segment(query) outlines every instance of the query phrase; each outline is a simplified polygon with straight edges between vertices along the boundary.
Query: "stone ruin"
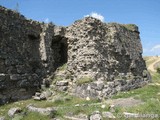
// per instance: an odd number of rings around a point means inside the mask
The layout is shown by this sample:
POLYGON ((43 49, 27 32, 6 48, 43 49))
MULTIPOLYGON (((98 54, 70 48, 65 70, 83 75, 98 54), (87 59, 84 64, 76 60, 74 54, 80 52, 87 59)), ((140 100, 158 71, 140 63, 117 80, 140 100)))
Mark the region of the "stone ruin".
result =
POLYGON ((26 19, 25 17, 14 11, 1 7, 0 8, 0 104, 5 104, 3 103, 24 99, 31 98, 35 92, 43 87, 49 87, 51 86, 56 90, 64 91, 77 96, 85 98, 85 97, 98 98, 96 97, 106 98, 120 91, 125 91, 141 87, 147 84, 151 79, 150 75, 147 70, 145 62, 142 57, 142 47, 137 26, 132 24, 104 23, 92 17, 87 17, 81 20, 76 21, 71 26, 65 27, 56 26, 51 23, 48 24, 26 19), (58 68, 65 66, 64 71, 58 68))

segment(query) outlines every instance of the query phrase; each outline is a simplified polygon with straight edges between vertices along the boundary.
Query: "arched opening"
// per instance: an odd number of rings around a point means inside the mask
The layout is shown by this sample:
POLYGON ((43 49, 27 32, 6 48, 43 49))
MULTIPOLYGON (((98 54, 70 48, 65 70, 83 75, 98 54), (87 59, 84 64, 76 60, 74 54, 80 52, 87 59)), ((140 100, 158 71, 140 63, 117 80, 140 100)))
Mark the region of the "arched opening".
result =
POLYGON ((62 36, 57 35, 59 36, 54 36, 52 42, 51 47, 53 51, 53 56, 56 63, 57 64, 54 64, 56 68, 63 65, 63 64, 67 63, 68 57, 68 49, 67 38, 66 38, 62 36))

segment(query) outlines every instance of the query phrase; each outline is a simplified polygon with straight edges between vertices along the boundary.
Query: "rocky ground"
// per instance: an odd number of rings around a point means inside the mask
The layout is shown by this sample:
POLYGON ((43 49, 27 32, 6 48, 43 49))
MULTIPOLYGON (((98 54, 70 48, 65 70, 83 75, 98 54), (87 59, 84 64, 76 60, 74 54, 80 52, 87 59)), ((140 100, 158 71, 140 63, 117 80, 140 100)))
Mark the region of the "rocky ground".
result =
MULTIPOLYGON (((159 61, 159 57, 145 57, 146 62, 148 66, 149 70, 151 70, 153 82, 148 85, 142 88, 125 92, 118 93, 118 94, 113 96, 109 99, 108 100, 98 99, 94 100, 89 98, 83 99, 75 97, 68 95, 65 93, 58 93, 60 94, 53 93, 51 94, 55 94, 47 100, 38 100, 40 99, 34 100, 32 99, 23 101, 19 101, 14 103, 6 104, 2 106, 0 106, 0 120, 10 120, 8 119, 17 120, 40 120, 38 119, 45 120, 102 120, 113 119, 122 120, 126 118, 131 119, 149 120, 152 119, 158 120, 160 117, 160 85, 159 87, 160 81, 160 74, 156 73, 154 69, 153 72, 150 68, 159 61)), ((39 95, 37 92, 37 96, 39 95)))

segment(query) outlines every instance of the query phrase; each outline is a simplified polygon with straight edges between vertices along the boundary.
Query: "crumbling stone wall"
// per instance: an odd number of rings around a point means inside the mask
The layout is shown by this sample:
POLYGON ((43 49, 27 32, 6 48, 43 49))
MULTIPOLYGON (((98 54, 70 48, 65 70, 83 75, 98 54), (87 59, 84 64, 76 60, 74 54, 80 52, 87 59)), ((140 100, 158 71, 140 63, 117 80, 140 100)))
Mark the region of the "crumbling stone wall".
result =
POLYGON ((142 57, 142 47, 139 35, 138 27, 134 25, 125 25, 114 23, 103 23, 95 18, 89 17, 77 21, 72 25, 68 27, 64 27, 56 26, 50 23, 50 24, 41 23, 36 21, 28 20, 20 14, 0 6, 0 105, 6 102, 29 98, 42 86, 50 84, 52 80, 50 76, 54 77, 60 75, 62 81, 52 82, 57 84, 51 86, 58 87, 60 90, 69 92, 81 97, 107 97, 119 91, 134 89, 143 86, 151 79, 146 67, 145 63, 142 57), (57 73, 56 69, 66 63, 67 66, 63 73, 57 73))
POLYGON ((0 65, 1 63, 0 70, 0 102, 2 103, 6 101, 15 100, 17 100, 21 95, 24 99, 25 98, 31 97, 32 93, 36 90, 34 89, 39 86, 40 82, 39 77, 41 77, 42 73, 40 70, 42 67, 40 58, 39 47, 41 27, 39 23, 37 22, 28 20, 19 14, 7 9, 0 7, 0 65))
MULTIPOLYGON (((30 98, 41 85, 48 75, 55 71, 59 64, 60 64, 59 60, 61 56, 59 56, 60 47, 52 47, 52 43, 54 42, 54 34, 57 34, 55 25, 41 23, 36 21, 28 20, 23 16, 16 12, 10 10, 0 6, 0 105, 8 101, 14 101, 19 99, 23 99, 30 98)), ((61 41, 57 41, 58 44, 61 41)))
POLYGON ((72 88, 72 92, 76 95, 82 97, 92 97, 94 98, 98 96, 101 97, 107 97, 120 91, 128 90, 133 89, 144 86, 150 79, 150 75, 147 71, 145 63, 142 57, 142 47, 139 35, 138 26, 130 24, 129 25, 125 25, 114 23, 102 23, 101 21, 91 17, 88 17, 81 20, 77 21, 66 29, 66 36, 68 39, 69 44, 68 47, 68 54, 67 71, 71 74, 73 83, 72 88), (93 79, 86 83, 79 85, 77 83, 78 80, 83 82, 87 79, 91 79, 89 78, 93 79))
POLYGON ((125 74, 129 73, 133 75, 138 75, 142 76, 143 70, 146 70, 145 62, 142 58, 142 46, 140 41, 138 27, 134 25, 131 26, 133 27, 131 30, 127 29, 126 25, 122 25, 115 23, 108 23, 110 24, 103 23, 99 20, 89 17, 82 20, 80 20, 76 22, 72 25, 68 27, 66 32, 66 36, 68 39, 69 44, 68 49, 68 71, 74 72, 75 79, 81 77, 80 75, 84 76, 86 74, 90 74, 94 79, 111 81, 115 79, 115 77, 122 73, 125 74))

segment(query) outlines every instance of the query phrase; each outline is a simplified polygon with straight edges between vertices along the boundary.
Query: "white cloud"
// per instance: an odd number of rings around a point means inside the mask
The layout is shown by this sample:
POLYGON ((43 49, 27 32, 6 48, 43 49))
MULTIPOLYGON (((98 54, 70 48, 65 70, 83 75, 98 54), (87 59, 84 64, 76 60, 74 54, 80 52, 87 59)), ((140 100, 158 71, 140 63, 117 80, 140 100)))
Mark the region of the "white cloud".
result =
POLYGON ((143 48, 143 52, 147 52, 149 50, 147 48, 143 48))
POLYGON ((46 23, 49 23, 49 18, 47 18, 43 21, 46 23))
POLYGON ((159 45, 156 45, 149 51, 153 52, 157 52, 155 51, 160 50, 160 43, 159 45))
POLYGON ((95 12, 93 12, 88 15, 83 16, 85 17, 89 17, 90 16, 98 19, 102 21, 103 23, 104 21, 104 17, 102 15, 95 12))

